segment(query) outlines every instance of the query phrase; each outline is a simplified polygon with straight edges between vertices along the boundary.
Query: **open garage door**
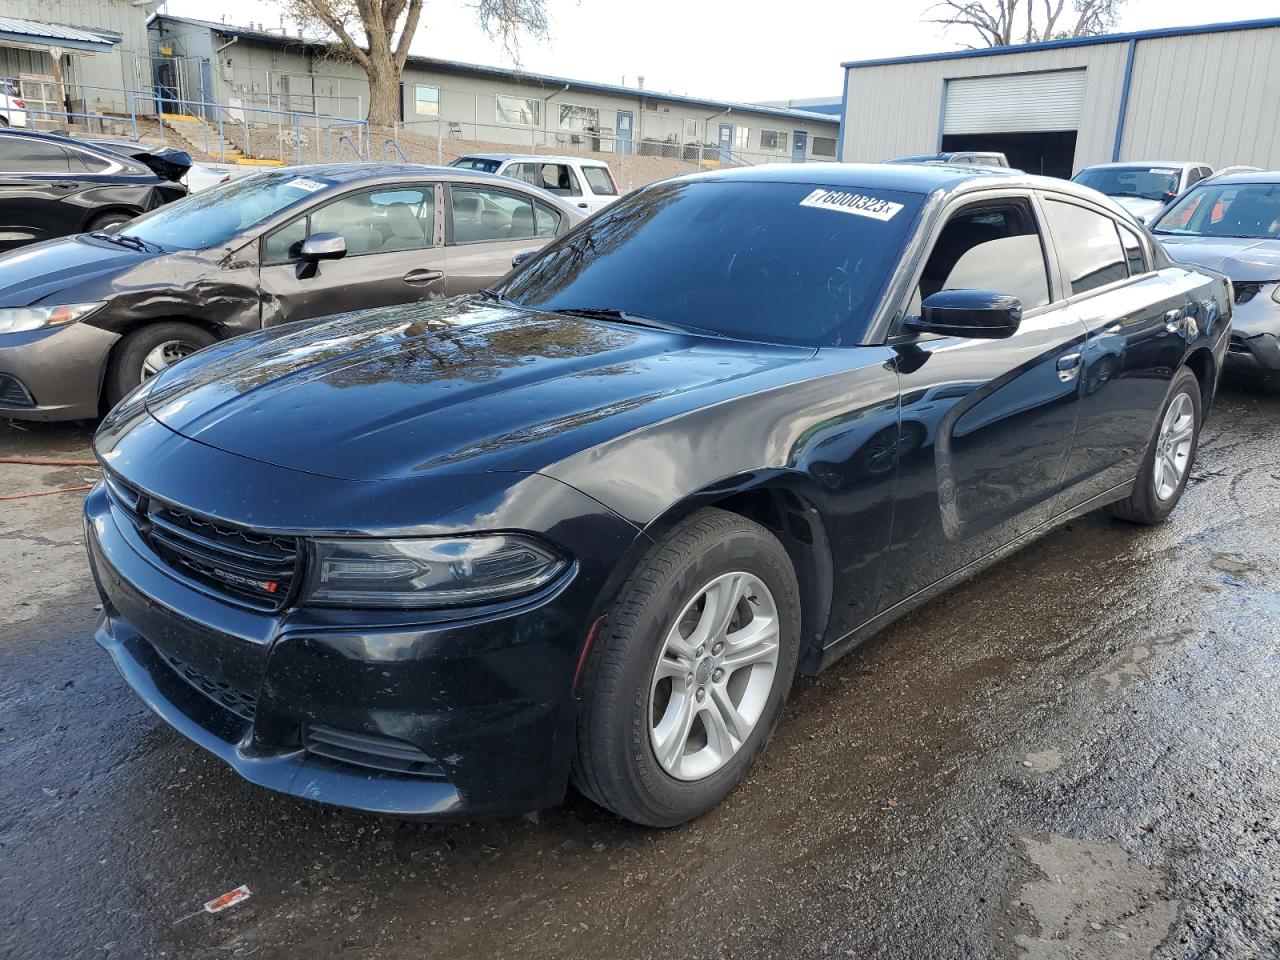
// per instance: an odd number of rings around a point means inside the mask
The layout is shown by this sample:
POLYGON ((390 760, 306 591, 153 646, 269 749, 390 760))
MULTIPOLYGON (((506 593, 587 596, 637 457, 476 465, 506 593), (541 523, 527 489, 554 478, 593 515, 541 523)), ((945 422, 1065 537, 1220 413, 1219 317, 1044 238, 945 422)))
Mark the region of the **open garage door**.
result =
POLYGON ((1076 135, 1082 117, 1086 73, 1085 69, 957 79, 947 81, 942 150, 996 150, 1005 153, 1011 165, 1032 173, 1068 177, 1072 174, 1076 135))

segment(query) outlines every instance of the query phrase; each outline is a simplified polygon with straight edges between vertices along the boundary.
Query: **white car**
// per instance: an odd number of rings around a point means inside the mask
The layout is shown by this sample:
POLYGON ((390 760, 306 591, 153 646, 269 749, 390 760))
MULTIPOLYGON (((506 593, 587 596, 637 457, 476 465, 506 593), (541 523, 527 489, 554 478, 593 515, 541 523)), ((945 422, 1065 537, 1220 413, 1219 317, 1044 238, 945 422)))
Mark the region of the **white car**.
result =
POLYGON ((1160 214, 1171 201, 1213 173, 1212 166, 1202 161, 1133 161, 1097 164, 1084 168, 1071 179, 1076 182, 1099 191, 1111 197, 1141 222, 1148 222, 1160 214))
POLYGON ((25 102, 21 99, 19 91, 16 85, 12 80, 0 79, 0 126, 24 127, 28 126, 28 115, 25 102))
POLYGON ((454 161, 451 166, 508 176, 547 190, 589 214, 593 213, 607 206, 618 198, 619 190, 606 162, 567 156, 483 153, 466 155, 454 161))

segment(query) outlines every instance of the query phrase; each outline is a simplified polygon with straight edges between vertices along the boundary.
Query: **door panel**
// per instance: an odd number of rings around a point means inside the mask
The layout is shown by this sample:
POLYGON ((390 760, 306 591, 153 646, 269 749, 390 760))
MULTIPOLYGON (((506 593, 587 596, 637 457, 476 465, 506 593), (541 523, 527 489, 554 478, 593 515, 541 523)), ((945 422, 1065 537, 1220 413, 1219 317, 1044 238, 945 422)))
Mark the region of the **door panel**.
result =
POLYGON ((260 284, 264 302, 263 325, 304 320, 351 310, 416 302, 446 295, 446 254, 436 225, 437 191, 433 183, 365 191, 348 195, 318 207, 264 238, 260 284), (346 239, 348 254, 342 258, 306 265, 297 259, 298 246, 307 235, 336 232, 346 239))
POLYGON ((807 148, 808 136, 806 132, 801 130, 794 130, 793 134, 792 161, 798 163, 805 162, 807 154, 807 148))
POLYGON ((989 289, 1018 295, 1028 310, 1016 334, 1003 340, 924 336, 897 346, 901 390, 901 434, 891 555, 888 560, 882 609, 897 603, 1005 545, 1049 519, 1071 448, 1079 405, 1077 385, 1084 329, 1072 311, 1053 296, 1037 218, 1028 198, 1014 197, 972 204, 953 215, 933 245, 906 313, 919 314, 922 300, 943 289, 989 289))
POLYGON ((617 152, 629 155, 632 151, 633 131, 632 133, 633 115, 632 111, 619 111, 616 115, 616 125, 615 129, 618 147, 617 152))
POLYGON ((84 168, 78 166, 78 173, 73 175, 68 152, 57 144, 14 136, 0 137, 0 251, 76 232, 83 216, 75 198, 87 187, 84 168))
POLYGON ((449 187, 446 295, 451 296, 474 292, 491 285, 511 270, 512 259, 519 254, 538 250, 554 237, 560 226, 560 215, 525 194, 498 188, 453 184, 449 187))
POLYGON ((720 160, 725 161, 730 160, 733 138, 733 126, 730 124, 719 124, 719 140, 720 160))

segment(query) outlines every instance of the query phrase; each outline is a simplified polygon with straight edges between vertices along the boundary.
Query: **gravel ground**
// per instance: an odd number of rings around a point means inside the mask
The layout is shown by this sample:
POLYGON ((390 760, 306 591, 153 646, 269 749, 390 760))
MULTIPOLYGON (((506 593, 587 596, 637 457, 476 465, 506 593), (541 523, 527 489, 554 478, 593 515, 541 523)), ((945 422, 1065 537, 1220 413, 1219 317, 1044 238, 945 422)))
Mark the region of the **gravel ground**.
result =
MULTIPOLYGON (((0 903, 0 956, 16 958, 510 958, 1074 958, 1244 958, 1280 956, 1280 555, 1279 394, 1230 385, 1219 398, 1187 497, 1166 526, 1137 529, 1094 514, 1076 521, 889 629, 818 678, 801 680, 765 758, 723 807, 687 827, 659 833, 623 825, 577 797, 536 820, 444 826, 405 823, 310 805, 247 785, 154 720, 91 641, 97 604, 84 559, 76 493, 0 502, 0 903), (215 916, 192 911, 240 883, 253 889, 249 901, 215 916)), ((0 427, 0 455, 74 457, 86 454, 86 426, 0 427)), ((0 495, 81 484, 92 469, 0 466, 0 495)))

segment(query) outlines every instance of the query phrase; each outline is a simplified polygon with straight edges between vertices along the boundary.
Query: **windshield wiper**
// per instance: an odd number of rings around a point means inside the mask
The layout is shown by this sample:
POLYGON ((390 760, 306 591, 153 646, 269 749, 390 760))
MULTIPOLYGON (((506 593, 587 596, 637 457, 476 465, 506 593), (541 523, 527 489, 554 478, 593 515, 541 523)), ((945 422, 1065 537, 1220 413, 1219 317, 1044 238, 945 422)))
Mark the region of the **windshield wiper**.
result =
POLYGON ((149 242, 137 237, 121 234, 109 234, 101 232, 96 232, 91 234, 94 238, 124 246, 143 252, 163 252, 163 248, 158 245, 149 242))
POLYGON ((720 336, 716 331, 673 324, 652 318, 608 307, 572 307, 551 309, 547 312, 608 321, 677 333, 695 332, 720 336))
POLYGON ((1115 192, 1109 195, 1116 197, 1121 197, 1136 198, 1148 200, 1156 200, 1157 198, 1148 196, 1140 193, 1130 192, 1115 192))
POLYGON ((477 292, 482 299, 489 300, 500 303, 508 303, 510 302, 506 296, 496 291, 489 288, 480 288, 477 292))

